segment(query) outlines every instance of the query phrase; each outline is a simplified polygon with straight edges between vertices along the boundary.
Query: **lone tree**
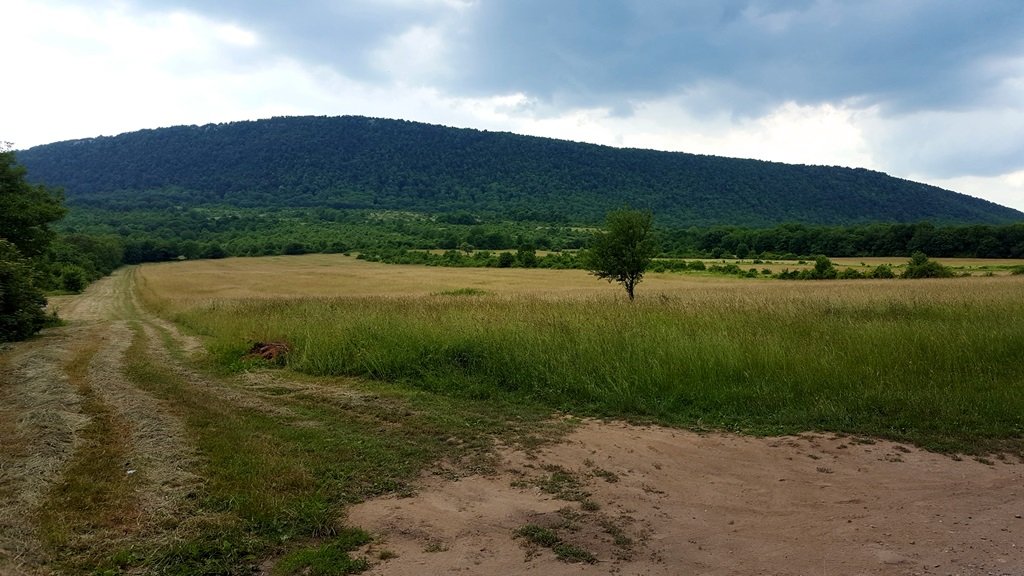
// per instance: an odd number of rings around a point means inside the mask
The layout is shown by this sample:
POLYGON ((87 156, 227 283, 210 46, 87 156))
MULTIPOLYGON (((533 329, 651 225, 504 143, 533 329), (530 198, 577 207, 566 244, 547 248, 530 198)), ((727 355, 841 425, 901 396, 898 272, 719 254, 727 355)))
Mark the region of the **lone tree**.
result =
POLYGON ((656 246, 652 236, 652 216, 651 212, 623 209, 608 213, 606 220, 606 229, 594 235, 591 241, 589 249, 583 253, 583 262, 590 273, 609 282, 615 281, 623 285, 631 301, 634 300, 634 291, 636 284, 640 282, 656 250, 656 246))

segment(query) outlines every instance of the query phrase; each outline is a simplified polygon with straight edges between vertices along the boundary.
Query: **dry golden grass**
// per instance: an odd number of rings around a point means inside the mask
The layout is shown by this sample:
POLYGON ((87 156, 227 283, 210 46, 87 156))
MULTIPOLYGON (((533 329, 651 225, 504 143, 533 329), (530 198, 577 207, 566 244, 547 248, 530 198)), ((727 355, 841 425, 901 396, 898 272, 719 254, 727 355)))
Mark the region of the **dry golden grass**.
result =
MULTIPOLYGON (((372 263, 345 256, 317 254, 313 255, 192 261, 146 265, 139 269, 139 280, 146 302, 166 302, 178 310, 218 300, 233 300, 255 298, 422 296, 445 291, 473 288, 497 295, 528 295, 548 298, 617 296, 624 293, 619 286, 598 280, 584 271, 573 270, 471 268, 450 268, 372 263)), ((700 287, 707 289, 736 285, 738 281, 730 278, 687 276, 676 274, 648 274, 637 293, 677 292, 700 287)))
MULTIPOLYGON (((373 263, 339 255, 314 255, 191 261, 145 265, 138 269, 139 284, 146 302, 168 312, 179 312, 218 301, 258 299, 290 299, 312 297, 417 297, 470 287, 498 297, 525 297, 552 300, 610 300, 626 298, 623 289, 579 270, 452 268, 373 263)), ((920 302, 924 303, 1001 302, 1014 292, 1024 297, 1024 276, 1007 276, 920 280, 859 280, 816 282, 783 281, 672 273, 648 273, 636 291, 640 300, 669 299, 677 306, 719 307, 730 301, 737 311, 769 310, 825 302, 855 306, 880 301, 920 302)))

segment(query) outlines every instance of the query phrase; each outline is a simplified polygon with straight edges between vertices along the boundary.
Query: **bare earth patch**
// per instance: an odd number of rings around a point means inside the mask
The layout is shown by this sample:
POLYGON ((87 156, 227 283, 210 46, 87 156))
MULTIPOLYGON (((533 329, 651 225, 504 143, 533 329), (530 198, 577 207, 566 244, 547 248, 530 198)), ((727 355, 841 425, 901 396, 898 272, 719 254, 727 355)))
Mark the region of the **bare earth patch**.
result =
POLYGON ((934 454, 888 442, 822 435, 775 438, 753 438, 721 434, 701 435, 687 431, 588 421, 561 443, 530 453, 506 449, 497 475, 447 481, 438 476, 425 477, 421 491, 413 498, 387 498, 364 503, 351 509, 348 520, 379 537, 366 553, 375 564, 370 573, 391 575, 456 573, 499 574, 874 574, 1024 575, 1024 463, 995 460, 991 464, 934 454), (515 534, 525 528, 553 535, 562 543, 591 553, 597 562, 568 562, 556 559, 556 549, 515 534))

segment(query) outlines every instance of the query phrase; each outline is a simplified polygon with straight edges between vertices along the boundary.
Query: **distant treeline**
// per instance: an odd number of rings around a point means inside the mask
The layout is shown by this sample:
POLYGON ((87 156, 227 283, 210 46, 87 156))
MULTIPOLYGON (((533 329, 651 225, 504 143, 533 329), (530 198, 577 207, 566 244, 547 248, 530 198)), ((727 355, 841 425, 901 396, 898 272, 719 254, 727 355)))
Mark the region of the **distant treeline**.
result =
MULTIPOLYGON (((405 213, 380 213, 325 210, 297 210, 266 213, 254 211, 226 213, 189 210, 167 214, 141 213, 120 214, 73 212, 61 227, 65 233, 54 248, 52 274, 54 278, 92 278, 117 265, 170 260, 319 253, 358 252, 380 256, 387 261, 423 259, 422 264, 433 264, 435 255, 420 255, 415 251, 442 250, 468 253, 487 250, 497 260, 500 251, 571 251, 584 247, 593 229, 531 222, 483 222, 467 214, 435 217, 405 213)), ((731 227, 666 229, 656 231, 661 256, 677 258, 718 258, 811 259, 819 253, 835 257, 908 257, 918 251, 934 257, 1024 258, 1024 224, 953 226, 938 227, 928 223, 832 227, 789 224, 764 229, 731 227)))
POLYGON ((805 257, 822 254, 836 257, 909 256, 916 252, 923 252, 932 257, 1014 258, 1024 258, 1024 223, 999 226, 979 225, 938 227, 926 222, 915 224, 877 224, 842 227, 813 226, 793 224, 761 229, 722 227, 666 231, 661 234, 661 248, 665 254, 677 256, 728 257, 746 258, 752 256, 779 258, 805 257))

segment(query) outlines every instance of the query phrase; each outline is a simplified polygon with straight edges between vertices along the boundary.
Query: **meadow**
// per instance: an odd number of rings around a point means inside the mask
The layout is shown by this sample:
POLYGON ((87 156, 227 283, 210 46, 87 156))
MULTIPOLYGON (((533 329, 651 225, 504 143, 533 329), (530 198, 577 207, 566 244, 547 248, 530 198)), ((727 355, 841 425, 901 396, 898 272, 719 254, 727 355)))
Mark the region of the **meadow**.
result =
POLYGON ((583 416, 613 417, 701 429, 776 434, 818 430, 907 441, 934 450, 965 453, 1024 452, 1024 276, 1005 276, 923 280, 791 282, 651 273, 638 288, 638 302, 628 303, 621 289, 579 271, 545 270, 450 269, 374 264, 337 254, 144 265, 137 272, 141 298, 147 307, 203 337, 221 368, 243 371, 258 362, 244 357, 254 342, 286 342, 290 350, 284 361, 288 369, 313 375, 358 376, 462 399, 522 403, 583 416))

